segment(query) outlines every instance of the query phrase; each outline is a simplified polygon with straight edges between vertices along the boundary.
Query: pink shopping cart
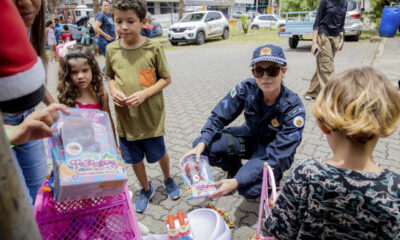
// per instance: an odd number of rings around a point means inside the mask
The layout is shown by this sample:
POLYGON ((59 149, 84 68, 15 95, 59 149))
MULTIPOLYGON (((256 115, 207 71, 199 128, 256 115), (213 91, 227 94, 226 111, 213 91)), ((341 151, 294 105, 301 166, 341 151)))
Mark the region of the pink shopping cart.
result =
POLYGON ((260 198, 259 212, 258 219, 257 228, 257 232, 253 234, 249 240, 273 240, 273 237, 264 237, 261 230, 263 221, 263 213, 265 212, 266 219, 271 213, 272 208, 278 196, 277 189, 275 180, 273 171, 271 167, 266 163, 264 165, 263 175, 262 190, 260 198))
POLYGON ((64 202, 55 202, 53 195, 49 192, 42 190, 49 186, 47 180, 38 193, 34 208, 34 215, 38 225, 42 239, 49 240, 117 240, 140 240, 141 236, 127 186, 125 186, 124 193, 118 195, 81 200, 76 200, 64 202))

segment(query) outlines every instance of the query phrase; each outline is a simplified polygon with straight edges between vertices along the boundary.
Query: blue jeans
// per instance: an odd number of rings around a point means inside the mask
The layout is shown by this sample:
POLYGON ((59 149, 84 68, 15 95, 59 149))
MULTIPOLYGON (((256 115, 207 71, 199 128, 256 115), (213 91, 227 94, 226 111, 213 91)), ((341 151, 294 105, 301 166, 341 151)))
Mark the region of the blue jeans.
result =
MULTIPOLYGON (((33 205, 35 199, 38 191, 44 181, 45 181, 48 174, 48 168, 47 164, 45 148, 43 140, 33 140, 21 145, 16 146, 12 149, 14 155, 17 160, 22 178, 24 180, 29 201, 33 205)), ((4 123, 8 125, 18 125, 30 114, 35 110, 33 108, 17 115, 8 116, 4 118, 4 123)))
POLYGON ((108 41, 104 38, 99 38, 98 37, 97 42, 98 47, 103 55, 104 57, 106 54, 106 46, 112 41, 108 41))

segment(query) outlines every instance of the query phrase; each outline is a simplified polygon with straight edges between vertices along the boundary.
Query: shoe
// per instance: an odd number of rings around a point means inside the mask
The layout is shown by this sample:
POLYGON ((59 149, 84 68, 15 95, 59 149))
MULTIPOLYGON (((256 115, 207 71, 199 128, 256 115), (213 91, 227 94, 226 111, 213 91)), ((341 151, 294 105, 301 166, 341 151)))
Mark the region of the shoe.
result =
POLYGON ((174 200, 176 200, 180 198, 181 197, 181 193, 178 187, 172 178, 168 178, 168 179, 163 181, 163 185, 167 191, 169 199, 174 200))
POLYGON ((311 100, 316 99, 314 97, 307 95, 305 95, 304 98, 306 100, 311 100))
POLYGON ((150 190, 148 191, 143 190, 145 189, 141 189, 139 196, 136 201, 135 204, 135 208, 136 212, 141 213, 143 213, 148 207, 150 199, 154 196, 155 191, 151 184, 150 180, 149 182, 150 190))

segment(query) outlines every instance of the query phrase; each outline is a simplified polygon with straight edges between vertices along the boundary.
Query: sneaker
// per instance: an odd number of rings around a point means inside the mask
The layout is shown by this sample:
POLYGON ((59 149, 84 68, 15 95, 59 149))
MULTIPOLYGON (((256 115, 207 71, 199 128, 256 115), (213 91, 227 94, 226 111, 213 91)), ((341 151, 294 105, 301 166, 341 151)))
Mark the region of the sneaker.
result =
POLYGON ((314 97, 307 95, 305 95, 304 98, 305 100, 309 100, 316 99, 314 97))
POLYGON ((148 191, 143 190, 145 189, 141 189, 139 196, 136 201, 135 204, 135 208, 136 212, 141 213, 143 213, 148 207, 150 199, 154 196, 155 191, 151 184, 150 180, 149 182, 150 190, 148 191))
POLYGON ((181 197, 181 193, 178 187, 172 178, 168 178, 168 179, 163 181, 163 185, 167 191, 169 199, 174 200, 176 200, 180 198, 181 197))

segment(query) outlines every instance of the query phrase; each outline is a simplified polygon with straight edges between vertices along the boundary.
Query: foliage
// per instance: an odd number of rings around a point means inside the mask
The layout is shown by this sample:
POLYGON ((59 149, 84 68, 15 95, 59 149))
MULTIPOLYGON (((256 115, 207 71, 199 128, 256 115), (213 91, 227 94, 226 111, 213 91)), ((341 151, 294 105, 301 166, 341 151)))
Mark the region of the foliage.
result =
POLYGON ((391 2, 394 5, 400 5, 400 0, 391 0, 393 1, 385 0, 371 0, 370 3, 372 10, 365 13, 370 20, 376 24, 376 28, 378 28, 380 24, 383 10, 385 6, 389 6, 391 2))
POLYGON ((250 23, 247 17, 243 15, 240 16, 242 28, 245 34, 247 34, 249 27, 250 23))
POLYGON ((317 10, 320 2, 320 0, 285 0, 283 1, 282 2, 282 8, 283 12, 294 11, 310 11, 317 10))

